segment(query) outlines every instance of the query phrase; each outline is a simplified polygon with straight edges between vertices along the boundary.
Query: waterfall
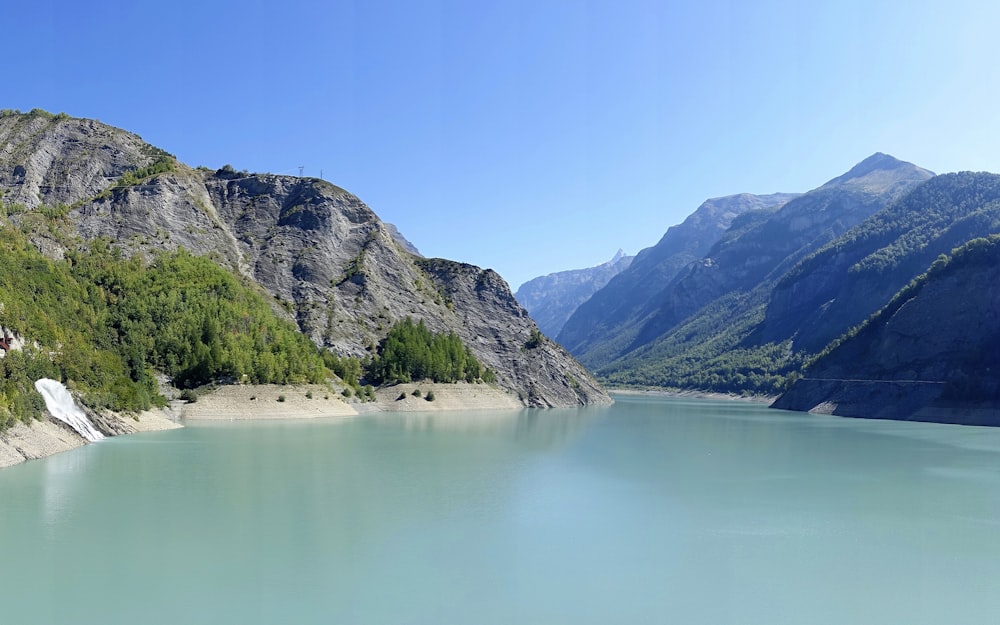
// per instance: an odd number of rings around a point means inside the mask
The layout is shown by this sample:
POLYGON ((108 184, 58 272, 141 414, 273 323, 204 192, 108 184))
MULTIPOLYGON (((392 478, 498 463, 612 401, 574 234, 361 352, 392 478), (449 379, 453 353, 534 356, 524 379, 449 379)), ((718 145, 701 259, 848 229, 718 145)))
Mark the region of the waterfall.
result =
POLYGON ((51 379, 43 378, 35 381, 35 387, 44 399, 47 409, 54 417, 67 424, 87 440, 92 442, 101 440, 105 437, 95 428, 86 415, 75 403, 65 386, 59 382, 51 379))

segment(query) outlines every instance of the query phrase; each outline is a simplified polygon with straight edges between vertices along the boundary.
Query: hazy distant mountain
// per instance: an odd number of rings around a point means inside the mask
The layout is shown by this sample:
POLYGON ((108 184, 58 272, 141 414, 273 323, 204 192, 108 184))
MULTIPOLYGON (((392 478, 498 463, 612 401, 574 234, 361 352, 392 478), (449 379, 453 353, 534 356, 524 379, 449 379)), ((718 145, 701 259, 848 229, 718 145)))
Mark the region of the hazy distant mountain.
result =
POLYGON ((566 321, 577 308, 610 280, 630 265, 634 257, 625 255, 620 249, 612 259, 600 265, 590 268, 558 272, 535 278, 521 285, 515 294, 516 299, 526 308, 544 334, 551 337, 556 337, 566 321))
POLYGON ((557 340, 574 354, 589 360, 593 366, 609 361, 623 353, 615 347, 629 345, 636 331, 657 296, 683 268, 703 256, 723 235, 738 216, 748 212, 773 209, 794 198, 797 194, 778 193, 764 196, 745 194, 709 199, 680 224, 670 228, 656 245, 639 252, 629 267, 614 278, 574 312, 557 336, 557 340))
POLYGON ((846 336, 824 354, 774 403, 775 407, 859 417, 900 419, 1000 426, 1000 327, 997 323, 1000 300, 1000 235, 975 240, 936 260, 928 271, 900 292, 889 304, 858 330, 846 336))

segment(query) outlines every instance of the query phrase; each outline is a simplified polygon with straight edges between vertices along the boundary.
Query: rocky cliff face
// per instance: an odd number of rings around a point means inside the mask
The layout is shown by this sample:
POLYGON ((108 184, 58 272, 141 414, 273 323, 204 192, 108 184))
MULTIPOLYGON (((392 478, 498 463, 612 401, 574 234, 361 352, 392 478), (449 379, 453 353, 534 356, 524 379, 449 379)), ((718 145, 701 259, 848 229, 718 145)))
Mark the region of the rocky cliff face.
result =
POLYGON ((614 277, 629 267, 634 257, 626 255, 621 250, 609 261, 591 268, 559 272, 535 278, 521 285, 514 296, 526 308, 546 336, 553 337, 557 336, 568 318, 597 291, 602 288, 614 277))
POLYGON ((516 388, 520 399, 528 405, 550 407, 582 404, 601 403, 603 392, 586 371, 562 348, 551 340, 532 337, 537 327, 511 293, 503 279, 494 271, 439 259, 426 259, 417 263, 431 279, 434 286, 454 311, 457 320, 468 334, 462 336, 467 345, 479 346, 483 364, 494 368, 506 384, 516 388))
MULTIPOLYGON (((278 310, 291 317, 314 342, 341 355, 363 356, 384 337, 392 323, 408 316, 423 321, 432 331, 455 331, 485 365, 495 368, 499 385, 532 406, 556 406, 611 402, 608 396, 571 357, 550 345, 539 351, 524 348, 536 327, 496 273, 445 261, 424 261, 397 243, 394 232, 354 195, 322 180, 221 170, 190 169, 133 134, 92 121, 40 114, 0 116, 0 199, 14 223, 26 223, 45 210, 63 216, 58 227, 87 241, 102 236, 120 244, 128 253, 183 247, 196 254, 207 255, 259 285, 274 298, 278 310), (442 274, 440 267, 461 267, 442 274)), ((32 232, 39 248, 58 258, 67 239, 37 229, 32 232)))
POLYGON ((4 192, 3 201, 6 205, 21 204, 32 210, 41 205, 71 204, 81 199, 95 196, 127 172, 149 165, 162 152, 145 143, 136 135, 113 128, 92 120, 69 119, 62 115, 8 113, 0 116, 0 187, 4 192))
POLYGON ((957 250, 951 259, 936 261, 929 272, 899 293, 893 301, 856 333, 849 336, 817 360, 772 406, 779 408, 827 413, 857 417, 916 420, 1000 426, 1000 352, 1000 329, 995 320, 1000 303, 1000 237, 987 239, 978 239, 957 250))

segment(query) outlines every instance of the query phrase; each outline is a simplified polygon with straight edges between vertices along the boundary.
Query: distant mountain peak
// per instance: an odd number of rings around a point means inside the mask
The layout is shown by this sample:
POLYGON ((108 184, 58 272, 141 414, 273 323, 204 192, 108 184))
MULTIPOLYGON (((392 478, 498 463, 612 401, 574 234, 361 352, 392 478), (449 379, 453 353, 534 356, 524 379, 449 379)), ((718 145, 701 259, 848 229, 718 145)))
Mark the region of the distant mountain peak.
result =
POLYGON ((836 186, 877 177, 882 178, 887 174, 907 178, 914 176, 925 178, 933 177, 934 173, 908 162, 899 160, 892 156, 881 152, 876 152, 856 165, 844 174, 827 182, 823 187, 836 186))
POLYGON ((879 167, 879 168, 894 167, 909 164, 888 154, 881 152, 876 152, 855 166, 858 167, 864 167, 866 166, 874 168, 879 167))
POLYGON ((611 260, 603 264, 608 265, 613 264, 619 261, 627 255, 622 248, 619 248, 611 260))

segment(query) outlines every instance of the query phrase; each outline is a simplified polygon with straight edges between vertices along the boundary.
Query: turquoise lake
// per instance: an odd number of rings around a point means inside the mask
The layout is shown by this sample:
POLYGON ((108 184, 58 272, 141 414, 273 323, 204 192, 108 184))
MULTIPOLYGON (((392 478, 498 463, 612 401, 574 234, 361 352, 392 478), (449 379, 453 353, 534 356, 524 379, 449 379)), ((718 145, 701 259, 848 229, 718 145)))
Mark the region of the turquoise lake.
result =
POLYGON ((613 407, 566 410, 409 415, 387 413, 340 420, 190 424, 186 429, 121 437, 0 471, 0 612, 3 622, 22 624, 313 624, 785 624, 1000 623, 1000 429, 854 420, 769 410, 757 404, 622 396, 613 407))

